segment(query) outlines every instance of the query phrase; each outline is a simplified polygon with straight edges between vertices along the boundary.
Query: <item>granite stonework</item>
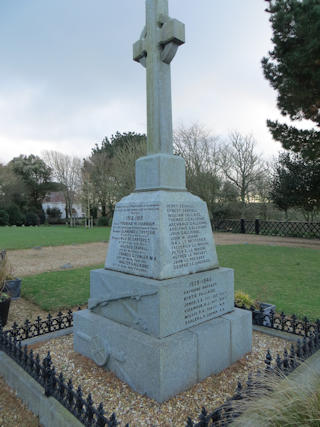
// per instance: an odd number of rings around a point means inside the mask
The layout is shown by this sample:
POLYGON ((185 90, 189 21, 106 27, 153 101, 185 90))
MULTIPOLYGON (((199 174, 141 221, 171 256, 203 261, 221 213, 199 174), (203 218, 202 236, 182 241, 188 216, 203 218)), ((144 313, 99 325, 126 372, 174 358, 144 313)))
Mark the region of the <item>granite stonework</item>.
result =
POLYGON ((102 269, 91 271, 90 284, 90 298, 87 306, 95 313, 158 338, 165 337, 190 327, 232 311, 234 307, 234 285, 233 270, 225 268, 216 269, 190 275, 160 281, 102 269))
POLYGON ((243 335, 238 336, 238 321, 248 333, 247 342, 251 337, 251 312, 235 309, 232 316, 224 315, 163 338, 157 338, 96 314, 88 310, 74 313, 74 347, 76 351, 94 360, 99 364, 112 371, 135 390, 156 400, 162 402, 202 380, 213 373, 217 373, 226 368, 232 363, 233 348, 238 348, 243 335))
POLYGON ((185 191, 176 192, 172 191, 150 191, 133 193, 123 199, 116 205, 105 268, 135 275, 161 280, 206 270, 218 267, 218 261, 206 203, 199 198, 185 191))
POLYGON ((251 351, 252 345, 252 313, 247 310, 234 309, 233 311, 224 315, 224 318, 229 321, 234 325, 231 331, 231 344, 231 364, 242 358, 244 354, 245 354, 251 351))
POLYGON ((136 165, 136 191, 155 190, 171 190, 186 191, 186 184, 185 163, 184 159, 178 156, 170 155, 162 153, 146 156, 137 160, 136 165))
POLYGON ((199 198, 186 191, 185 162, 180 156, 173 156, 170 64, 179 46, 185 42, 184 24, 168 16, 168 0, 146 0, 146 26, 133 50, 134 59, 147 69, 147 155, 136 161, 136 191, 116 204, 105 269, 91 271, 89 309, 74 314, 74 347, 76 351, 94 360, 97 365, 111 370, 135 390, 161 402, 210 375, 221 371, 251 350, 252 330, 251 312, 234 309, 234 283, 233 270, 219 267, 215 245, 206 204, 199 198))

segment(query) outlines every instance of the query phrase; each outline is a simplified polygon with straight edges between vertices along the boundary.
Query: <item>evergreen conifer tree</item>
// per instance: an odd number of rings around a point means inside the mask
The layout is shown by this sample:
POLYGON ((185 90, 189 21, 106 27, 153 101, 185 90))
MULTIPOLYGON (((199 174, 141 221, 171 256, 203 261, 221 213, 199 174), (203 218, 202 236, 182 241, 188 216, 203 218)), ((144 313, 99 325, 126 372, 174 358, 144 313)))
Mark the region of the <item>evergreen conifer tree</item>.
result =
POLYGON ((267 124, 274 139, 279 141, 285 149, 290 149, 309 159, 320 159, 320 97, 320 0, 265 0, 269 2, 270 21, 272 25, 273 34, 272 41, 274 46, 268 57, 263 58, 262 63, 264 75, 278 94, 277 105, 283 115, 288 116, 293 120, 307 119, 313 121, 316 128, 312 130, 301 130, 276 121, 267 120, 267 124))

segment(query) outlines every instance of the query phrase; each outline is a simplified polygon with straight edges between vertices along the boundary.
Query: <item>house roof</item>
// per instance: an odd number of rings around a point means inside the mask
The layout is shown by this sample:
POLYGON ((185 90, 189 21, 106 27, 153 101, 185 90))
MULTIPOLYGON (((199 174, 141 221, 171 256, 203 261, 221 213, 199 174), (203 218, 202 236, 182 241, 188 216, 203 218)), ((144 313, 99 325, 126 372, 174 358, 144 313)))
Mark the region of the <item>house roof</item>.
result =
POLYGON ((61 192, 51 192, 45 197, 44 202, 59 203, 65 203, 65 199, 63 193, 61 192))
MULTIPOLYGON (((49 192, 43 201, 45 203, 61 203, 65 204, 65 198, 63 192, 59 191, 61 192, 49 192)), ((73 205, 74 204, 81 204, 81 202, 80 198, 76 196, 74 199, 73 205)))

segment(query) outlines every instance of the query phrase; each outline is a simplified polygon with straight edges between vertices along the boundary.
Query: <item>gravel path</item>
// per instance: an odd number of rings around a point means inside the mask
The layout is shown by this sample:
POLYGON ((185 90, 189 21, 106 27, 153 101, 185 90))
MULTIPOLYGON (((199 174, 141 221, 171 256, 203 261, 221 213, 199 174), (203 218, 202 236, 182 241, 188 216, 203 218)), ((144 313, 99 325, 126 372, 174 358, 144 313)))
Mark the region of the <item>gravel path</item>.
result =
POLYGON ((215 240, 217 245, 223 245, 240 244, 244 243, 262 245, 278 246, 295 247, 307 248, 316 249, 320 250, 320 239, 308 239, 287 237, 271 236, 256 235, 246 234, 222 233, 214 233, 215 240))
MULTIPOLYGON (((62 266, 68 263, 76 268, 79 267, 104 263, 108 247, 108 243, 90 243, 86 244, 72 245, 53 247, 43 247, 39 249, 29 249, 8 251, 8 258, 15 267, 15 274, 18 276, 30 275, 48 271, 60 270, 62 266)), ((215 241, 217 245, 246 244, 272 245, 281 246, 309 248, 320 250, 320 240, 293 238, 288 238, 269 236, 264 236, 224 233, 214 233, 215 241)))
MULTIPOLYGON (((147 397, 134 392, 129 386, 120 380, 111 371, 106 371, 99 367, 91 360, 73 351, 73 334, 29 346, 35 353, 39 353, 41 360, 50 352, 53 363, 58 373, 62 372, 67 381, 71 376, 75 390, 80 384, 85 398, 91 392, 95 404, 103 403, 106 415, 110 416, 112 412, 116 413, 118 421, 122 427, 129 421, 131 427, 142 427, 146 426, 163 427, 185 427, 188 415, 196 421, 203 405, 210 411, 224 403, 226 399, 233 394, 239 380, 245 385, 249 372, 254 372, 258 369, 263 371, 265 367, 264 359, 268 348, 274 356, 278 353, 282 353, 285 347, 289 348, 289 342, 257 332, 253 332, 253 351, 217 375, 212 375, 183 392, 161 404, 147 397)), ((7 427, 21 426, 28 427, 35 427, 39 425, 38 419, 27 409, 0 377, 0 426, 7 427)))
POLYGON ((60 270, 66 264, 70 264, 75 268, 84 266, 104 263, 108 245, 107 243, 96 242, 98 243, 91 243, 75 245, 58 246, 42 247, 38 249, 28 249, 8 251, 8 257, 15 270, 15 274, 18 276, 31 275, 49 271, 60 270))
MULTIPOLYGON (((15 321, 18 325, 22 325, 27 318, 32 324, 39 315, 43 319, 47 318, 48 313, 40 308, 35 304, 29 301, 22 298, 19 298, 11 301, 9 312, 8 320, 7 324, 5 328, 7 329, 11 328, 12 325, 15 321)), ((55 316, 58 313, 50 313, 55 316)))
POLYGON ((196 421, 203 406, 210 411, 224 403, 227 398, 234 394, 238 381, 245 384, 249 372, 256 372, 258 368, 263 371, 265 367, 264 359, 268 348, 274 356, 278 353, 282 354, 285 347, 289 348, 288 342, 278 338, 268 336, 258 332, 253 332, 253 351, 220 373, 209 377, 165 402, 160 404, 152 399, 134 392, 127 384, 120 380, 111 372, 98 367, 93 361, 73 351, 73 335, 55 339, 48 342, 31 346, 35 352, 39 353, 42 360, 50 352, 55 367, 57 372, 62 371, 65 379, 72 377, 75 390, 80 384, 85 398, 90 392, 96 405, 103 401, 105 412, 109 416, 115 411, 120 426, 124 427, 126 423, 130 423, 130 427, 159 426, 185 427, 188 415, 196 421))

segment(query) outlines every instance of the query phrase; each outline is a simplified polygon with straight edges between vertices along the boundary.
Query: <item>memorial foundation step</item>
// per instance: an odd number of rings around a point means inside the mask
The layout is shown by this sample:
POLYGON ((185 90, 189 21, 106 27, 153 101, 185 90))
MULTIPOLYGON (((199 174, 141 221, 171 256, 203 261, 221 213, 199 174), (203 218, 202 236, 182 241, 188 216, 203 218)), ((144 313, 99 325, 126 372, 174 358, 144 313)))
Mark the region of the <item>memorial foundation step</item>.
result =
POLYGON ((164 338, 156 338, 86 310, 74 314, 74 350, 92 359, 100 366, 112 371, 135 391, 161 402, 190 387, 210 375, 222 371, 251 350, 251 313, 245 310, 235 309, 234 311, 164 338))

